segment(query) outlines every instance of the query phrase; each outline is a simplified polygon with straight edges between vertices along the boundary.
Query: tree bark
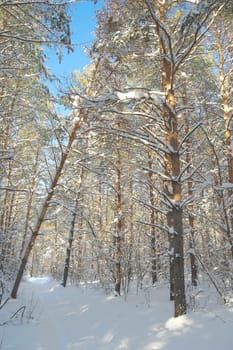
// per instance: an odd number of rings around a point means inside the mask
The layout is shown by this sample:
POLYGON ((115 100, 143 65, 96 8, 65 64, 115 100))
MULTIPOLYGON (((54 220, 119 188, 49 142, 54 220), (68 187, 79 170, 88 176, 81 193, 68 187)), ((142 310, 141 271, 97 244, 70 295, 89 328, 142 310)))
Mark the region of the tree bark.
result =
POLYGON ((129 291, 129 287, 133 272, 133 266, 132 257, 133 253, 134 235, 134 211, 133 194, 134 196, 133 180, 132 167, 133 166, 129 165, 128 173, 129 177, 129 195, 130 199, 129 210, 129 229, 128 248, 127 267, 127 292, 129 291))
POLYGON ((153 177, 152 169, 153 162, 152 157, 152 152, 148 150, 148 162, 149 174, 148 172, 149 180, 149 193, 151 209, 150 210, 150 221, 151 227, 150 231, 151 239, 151 271, 152 285, 154 285, 157 280, 157 274, 156 253, 156 234, 155 221, 156 221, 154 205, 155 206, 154 192, 153 177))
MULTIPOLYGON (((171 290, 170 295, 173 300, 174 298, 174 316, 176 317, 186 313, 185 283, 184 276, 183 228, 182 190, 182 186, 179 179, 180 171, 179 137, 178 132, 178 123, 176 113, 176 101, 173 88, 174 80, 174 68, 171 61, 166 57, 170 53, 171 47, 168 48, 163 35, 161 35, 161 28, 159 23, 157 23, 157 33, 159 38, 162 61, 162 85, 166 98, 163 108, 163 113, 164 129, 166 133, 165 137, 165 141, 168 150, 165 154, 166 163, 165 170, 165 175, 168 179, 164 184, 164 195, 168 202, 167 222, 169 230, 169 236, 170 276, 171 290)), ((160 7, 160 21, 164 24, 166 21, 165 7, 160 7)))
MULTIPOLYGON (((195 236, 194 238, 195 233, 194 218, 194 211, 193 200, 188 204, 187 208, 188 212, 189 234, 190 261, 191 273, 191 283, 193 286, 197 286, 198 271, 198 267, 195 255, 194 242, 195 236)), ((188 137, 185 143, 186 145, 186 165, 191 164, 192 157, 191 152, 191 143, 189 137, 188 137)), ((183 90, 182 95, 183 103, 184 107, 187 107, 187 98, 186 79, 184 79, 183 84, 183 90)), ((187 136, 190 130, 189 121, 187 114, 186 112, 184 115, 184 127, 185 133, 187 136)), ((190 200, 193 196, 193 183, 191 179, 188 179, 188 184, 187 182, 188 190, 188 196, 190 200)), ((188 166, 187 170, 187 174, 190 174, 191 172, 190 166, 188 166)))
POLYGON ((75 206, 72 215, 72 219, 71 224, 68 241, 68 246, 66 250, 66 256, 64 268, 63 279, 62 284, 65 288, 66 287, 68 276, 70 264, 70 261, 72 246, 74 238, 75 226, 78 209, 80 198, 80 192, 82 184, 83 178, 83 168, 81 168, 81 171, 79 177, 77 193, 75 201, 75 206))
MULTIPOLYGON (((170 259, 170 263, 171 285, 174 302, 174 313, 175 317, 182 315, 186 313, 185 287, 184 274, 184 264, 183 241, 183 221, 182 198, 182 188, 180 182, 177 180, 180 173, 180 161, 178 152, 166 154, 167 166, 167 170, 169 170, 169 177, 172 179, 166 188, 165 195, 169 198, 170 208, 167 217, 167 221, 169 229, 170 245, 169 251, 170 259)), ((176 119, 173 119, 173 131, 168 132, 166 139, 167 145, 175 151, 177 151, 179 143, 178 139, 176 119)))
MULTIPOLYGON (((115 291, 119 296, 121 292, 121 282, 122 278, 121 271, 121 263, 122 253, 121 249, 122 239, 122 230, 123 226, 122 211, 122 197, 121 190, 122 192, 121 185, 121 164, 120 147, 120 143, 119 136, 117 136, 117 141, 116 150, 117 154, 116 167, 116 202, 117 208, 116 229, 116 235, 114 240, 116 252, 115 253, 115 258, 116 262, 115 264, 116 276, 115 291)), ((118 122, 118 126, 119 128, 119 124, 118 122)))

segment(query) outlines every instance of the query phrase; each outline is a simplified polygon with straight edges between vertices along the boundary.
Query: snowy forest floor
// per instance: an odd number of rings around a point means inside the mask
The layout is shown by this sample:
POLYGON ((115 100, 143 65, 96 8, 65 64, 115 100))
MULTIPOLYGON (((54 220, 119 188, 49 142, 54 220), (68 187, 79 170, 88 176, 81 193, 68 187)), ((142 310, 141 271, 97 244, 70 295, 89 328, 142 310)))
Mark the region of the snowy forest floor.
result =
POLYGON ((223 305, 214 293, 210 294, 211 288, 201 291, 195 299, 195 311, 189 311, 186 316, 173 318, 173 303, 168 301, 169 289, 161 286, 139 290, 137 294, 130 293, 127 298, 107 295, 103 291, 94 287, 74 286, 62 287, 59 283, 48 278, 26 278, 22 283, 17 300, 9 300, 5 306, 0 310, 0 350, 118 350, 122 349, 135 350, 192 350, 196 349, 211 350, 227 350, 232 349, 233 339, 233 302, 223 305))

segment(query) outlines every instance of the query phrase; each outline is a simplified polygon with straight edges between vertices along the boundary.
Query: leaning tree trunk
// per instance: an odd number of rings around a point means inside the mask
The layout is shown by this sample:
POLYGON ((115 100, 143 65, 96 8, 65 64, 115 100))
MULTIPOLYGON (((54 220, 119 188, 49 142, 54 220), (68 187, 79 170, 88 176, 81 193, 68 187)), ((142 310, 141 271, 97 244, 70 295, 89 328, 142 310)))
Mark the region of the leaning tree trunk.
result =
MULTIPOLYGON (((81 128, 85 118, 85 111, 81 108, 71 131, 69 134, 68 142, 66 148, 62 152, 60 161, 57 167, 46 197, 40 211, 29 241, 25 249, 19 268, 13 287, 11 294, 11 298, 16 298, 19 286, 22 279, 25 268, 34 245, 36 240, 38 236, 43 222, 47 213, 51 199, 53 198, 54 192, 62 173, 64 166, 72 148, 73 143, 76 138, 77 131, 81 128)), ((94 70, 89 82, 86 92, 87 95, 89 95, 91 91, 92 84, 94 83, 100 62, 100 58, 98 58, 96 62, 94 70)))
POLYGON ((11 294, 11 298, 16 298, 19 286, 27 263, 32 250, 36 240, 39 234, 41 226, 44 220, 48 210, 50 201, 53 197, 55 189, 59 180, 66 161, 69 154, 74 140, 75 140, 77 131, 81 126, 83 122, 83 117, 80 111, 80 117, 78 122, 74 126, 69 136, 69 140, 65 150, 62 154, 60 162, 57 168, 56 172, 52 181, 46 197, 45 199, 33 230, 29 241, 24 252, 19 268, 15 281, 11 294))

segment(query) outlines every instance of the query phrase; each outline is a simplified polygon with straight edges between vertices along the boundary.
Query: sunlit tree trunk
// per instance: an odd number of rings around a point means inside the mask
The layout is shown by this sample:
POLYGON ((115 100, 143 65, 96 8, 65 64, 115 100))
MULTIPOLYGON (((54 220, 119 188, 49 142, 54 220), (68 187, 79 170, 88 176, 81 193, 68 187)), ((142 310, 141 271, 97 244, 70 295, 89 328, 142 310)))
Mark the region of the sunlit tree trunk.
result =
MULTIPOLYGON (((165 153, 166 164, 165 175, 167 180, 164 184, 164 194, 168 204, 167 222, 169 231, 169 238, 170 246, 169 248, 170 264, 171 297, 174 299, 174 313, 176 317, 186 313, 185 285, 184 276, 184 272, 183 221, 182 196, 182 186, 179 180, 180 170, 181 166, 180 162, 179 145, 179 139, 178 124, 176 112, 176 100, 174 90, 174 74, 172 63, 167 57, 169 49, 161 31, 160 25, 156 22, 157 28, 157 33, 159 37, 162 62, 162 85, 166 98, 166 102, 163 107, 163 116, 165 136, 165 142, 169 151, 165 153)), ((162 24, 166 22, 166 11, 165 7, 160 7, 160 20, 162 24)))

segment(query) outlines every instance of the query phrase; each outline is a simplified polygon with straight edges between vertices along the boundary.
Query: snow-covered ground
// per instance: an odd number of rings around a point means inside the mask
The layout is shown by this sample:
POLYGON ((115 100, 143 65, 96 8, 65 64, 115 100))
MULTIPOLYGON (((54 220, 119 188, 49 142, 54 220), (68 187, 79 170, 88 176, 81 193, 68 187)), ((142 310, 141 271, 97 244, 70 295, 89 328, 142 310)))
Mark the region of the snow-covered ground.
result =
POLYGON ((204 291, 200 293, 196 301, 196 311, 189 312, 186 316, 173 318, 173 303, 168 301, 168 289, 160 286, 139 291, 139 294, 130 294, 126 300, 122 297, 115 297, 93 287, 88 288, 71 286, 64 288, 54 281, 48 278, 41 278, 31 279, 27 278, 22 283, 17 300, 10 300, 0 311, 0 349, 7 350, 116 350, 124 349, 135 350, 214 350, 231 350, 233 345, 233 304, 221 305, 217 297, 210 299, 204 291), (10 320, 13 315, 21 307, 20 311, 10 320))

